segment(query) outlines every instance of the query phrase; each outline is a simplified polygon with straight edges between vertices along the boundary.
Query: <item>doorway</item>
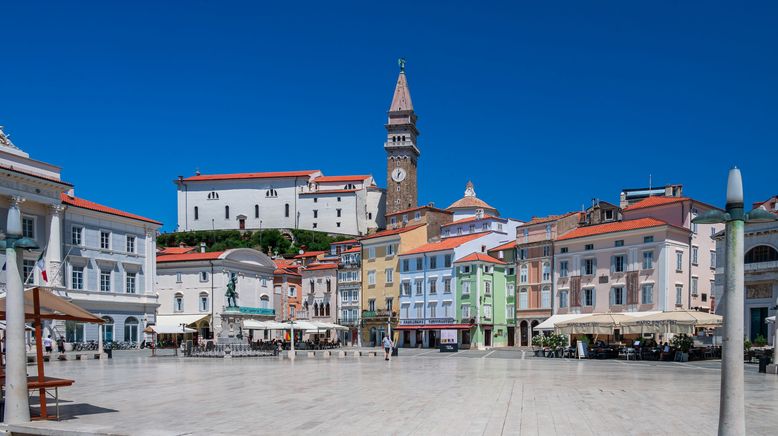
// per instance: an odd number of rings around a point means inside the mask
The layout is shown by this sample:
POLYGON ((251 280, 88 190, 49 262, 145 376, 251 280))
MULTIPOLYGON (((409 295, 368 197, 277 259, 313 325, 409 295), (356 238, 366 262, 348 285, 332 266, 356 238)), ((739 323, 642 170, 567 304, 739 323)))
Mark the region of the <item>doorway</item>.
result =
POLYGON ((239 221, 239 229, 241 230, 245 230, 245 220, 244 218, 240 218, 239 221))
POLYGON ((768 337, 767 326, 765 320, 768 316, 768 307, 759 307, 757 308, 751 308, 750 311, 751 316, 750 319, 750 339, 752 342, 760 335, 766 339, 768 337))
POLYGON ((522 320, 520 324, 520 346, 525 347, 529 345, 528 330, 528 324, 526 320, 522 320))
POLYGON ((438 345, 437 342, 437 335, 435 330, 428 330, 429 336, 428 348, 434 348, 438 345))
POLYGON ((485 347, 491 347, 492 343, 492 337, 491 339, 492 334, 492 330, 491 329, 487 329, 485 330, 484 331, 484 343, 485 347))
POLYGON ((511 347, 515 346, 515 327, 508 327, 507 330, 507 336, 508 334, 507 340, 507 344, 510 348, 511 347))

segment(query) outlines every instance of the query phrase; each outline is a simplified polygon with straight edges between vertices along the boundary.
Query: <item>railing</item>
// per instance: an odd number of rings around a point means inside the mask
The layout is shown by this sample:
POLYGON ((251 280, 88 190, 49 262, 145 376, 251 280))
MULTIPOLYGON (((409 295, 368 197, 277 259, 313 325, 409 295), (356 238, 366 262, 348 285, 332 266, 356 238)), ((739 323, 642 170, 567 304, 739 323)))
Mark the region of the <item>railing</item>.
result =
POLYGON ((337 323, 344 326, 354 326, 358 324, 358 319, 347 318, 345 319, 339 319, 338 318, 337 323))
POLYGON ((373 311, 363 311, 362 314, 362 318, 367 318, 388 317, 394 315, 394 312, 391 312, 387 310, 377 310, 373 311))
POLYGON ((185 356, 190 357, 209 357, 222 358, 228 355, 232 357, 265 357, 277 355, 277 351, 262 350, 247 344, 233 344, 221 345, 213 344, 211 345, 193 347, 192 349, 185 352, 185 356))
POLYGON ((455 323, 454 318, 450 317, 446 318, 424 318, 404 319, 400 319, 399 322, 400 325, 432 325, 451 324, 455 323))
POLYGON ((766 262, 748 263, 744 264, 744 271, 760 271, 767 270, 778 269, 778 261, 768 261, 766 262))

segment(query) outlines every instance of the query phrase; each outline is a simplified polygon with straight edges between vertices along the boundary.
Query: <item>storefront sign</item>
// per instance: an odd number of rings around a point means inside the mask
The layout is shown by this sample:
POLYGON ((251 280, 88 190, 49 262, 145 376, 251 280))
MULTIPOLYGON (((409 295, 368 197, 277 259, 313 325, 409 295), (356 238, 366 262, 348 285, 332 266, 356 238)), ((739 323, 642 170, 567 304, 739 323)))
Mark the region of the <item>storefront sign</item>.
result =
POLYGON ((441 330, 440 343, 440 347, 439 345, 440 352, 458 352, 457 334, 457 330, 449 329, 445 330, 441 330))

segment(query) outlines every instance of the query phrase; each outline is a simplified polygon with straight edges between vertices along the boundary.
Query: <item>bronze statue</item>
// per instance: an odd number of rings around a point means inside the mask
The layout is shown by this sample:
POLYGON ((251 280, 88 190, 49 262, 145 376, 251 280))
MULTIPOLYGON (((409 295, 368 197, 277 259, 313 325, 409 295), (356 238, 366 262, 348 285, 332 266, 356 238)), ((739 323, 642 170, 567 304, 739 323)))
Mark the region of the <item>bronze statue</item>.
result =
POLYGON ((233 274, 230 279, 227 286, 227 291, 225 295, 227 299, 227 307, 229 308, 238 307, 237 300, 238 294, 235 289, 236 289, 237 276, 233 274))

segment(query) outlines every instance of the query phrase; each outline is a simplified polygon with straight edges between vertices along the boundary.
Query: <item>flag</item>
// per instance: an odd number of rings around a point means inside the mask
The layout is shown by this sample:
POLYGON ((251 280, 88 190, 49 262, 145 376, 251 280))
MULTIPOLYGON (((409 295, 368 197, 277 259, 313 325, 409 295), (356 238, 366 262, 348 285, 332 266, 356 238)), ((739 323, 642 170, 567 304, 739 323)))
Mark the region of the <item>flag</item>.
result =
POLYGON ((39 269, 42 277, 45 282, 48 282, 46 268, 46 263, 44 259, 44 255, 43 252, 42 252, 36 263, 36 265, 39 269))

